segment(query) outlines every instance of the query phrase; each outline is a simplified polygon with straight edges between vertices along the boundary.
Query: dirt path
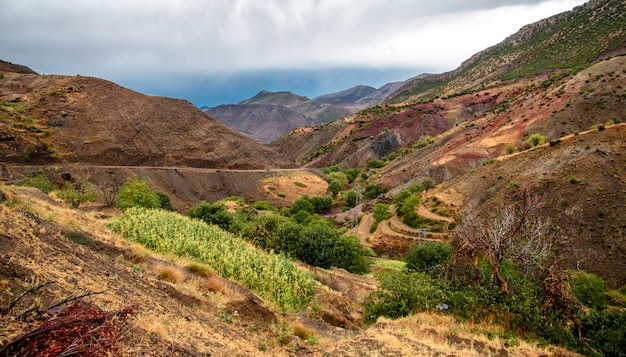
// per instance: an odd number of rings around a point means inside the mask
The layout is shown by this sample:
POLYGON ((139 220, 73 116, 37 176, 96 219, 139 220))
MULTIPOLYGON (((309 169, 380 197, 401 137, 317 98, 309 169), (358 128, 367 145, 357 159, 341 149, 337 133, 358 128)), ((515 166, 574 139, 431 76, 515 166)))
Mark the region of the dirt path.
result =
POLYGON ((454 218, 442 216, 432 212, 422 205, 421 204, 418 208, 417 214, 420 216, 437 221, 441 221, 449 223, 454 222, 454 218))

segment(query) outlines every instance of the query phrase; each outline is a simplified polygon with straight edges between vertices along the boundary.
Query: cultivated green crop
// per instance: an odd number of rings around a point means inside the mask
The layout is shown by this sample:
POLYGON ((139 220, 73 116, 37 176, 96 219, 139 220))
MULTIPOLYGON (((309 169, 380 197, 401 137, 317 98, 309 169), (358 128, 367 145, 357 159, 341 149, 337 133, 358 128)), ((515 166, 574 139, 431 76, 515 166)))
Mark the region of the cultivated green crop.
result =
POLYGON ((139 243, 152 250, 161 253, 172 253, 178 256, 194 259, 211 266, 220 276, 237 281, 264 298, 274 302, 287 311, 296 311, 304 308, 311 299, 314 289, 314 280, 307 274, 299 269, 287 258, 283 256, 264 252, 241 239, 212 225, 171 212, 160 210, 140 208, 131 208, 109 225, 111 229, 131 241, 139 243))

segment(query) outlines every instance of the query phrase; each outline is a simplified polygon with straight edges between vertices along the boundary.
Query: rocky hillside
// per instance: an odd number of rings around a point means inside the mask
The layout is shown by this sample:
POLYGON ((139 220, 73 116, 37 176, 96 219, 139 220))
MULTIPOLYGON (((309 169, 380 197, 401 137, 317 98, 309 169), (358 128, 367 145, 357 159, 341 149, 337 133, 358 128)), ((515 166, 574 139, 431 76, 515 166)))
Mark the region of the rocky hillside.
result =
POLYGON ((339 106, 309 99, 303 96, 299 96, 290 92, 280 92, 274 93, 266 91, 262 91, 253 97, 233 105, 222 105, 214 108, 204 109, 204 111, 228 126, 262 143, 267 143, 298 127, 320 125, 348 115, 353 112, 339 106))
POLYGON ((543 20, 526 26, 502 42, 474 55, 455 70, 438 75, 419 77, 409 81, 392 96, 392 100, 397 103, 405 101, 427 101, 437 97, 443 97, 485 88, 499 82, 531 77, 560 70, 585 67, 599 59, 623 53, 626 43, 626 4, 620 0, 592 0, 570 11, 543 20))
POLYGON ((289 160, 226 127, 184 100, 148 96, 126 89, 108 81, 91 77, 24 74, 25 67, 8 67, 3 63, 0 84, 0 154, 3 162, 16 164, 85 163, 99 165, 186 166, 195 167, 218 168, 259 169, 285 167, 294 167, 289 160))

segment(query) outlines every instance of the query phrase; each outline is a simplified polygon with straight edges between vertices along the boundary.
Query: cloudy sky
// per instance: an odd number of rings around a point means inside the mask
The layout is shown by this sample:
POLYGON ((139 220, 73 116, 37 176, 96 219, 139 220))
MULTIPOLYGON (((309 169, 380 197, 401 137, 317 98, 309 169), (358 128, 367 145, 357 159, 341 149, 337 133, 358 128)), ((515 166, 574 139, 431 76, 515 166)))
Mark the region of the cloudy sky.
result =
POLYGON ((438 73, 454 69, 473 54, 499 42, 525 25, 581 5, 584 0, 246 0, 5 0, 0 13, 0 59, 28 66, 40 74, 77 74, 101 77, 146 94, 184 98, 199 106, 232 103, 248 98, 262 90, 286 90, 311 97, 344 89, 360 84, 379 87, 388 82, 404 80, 422 73, 438 73))

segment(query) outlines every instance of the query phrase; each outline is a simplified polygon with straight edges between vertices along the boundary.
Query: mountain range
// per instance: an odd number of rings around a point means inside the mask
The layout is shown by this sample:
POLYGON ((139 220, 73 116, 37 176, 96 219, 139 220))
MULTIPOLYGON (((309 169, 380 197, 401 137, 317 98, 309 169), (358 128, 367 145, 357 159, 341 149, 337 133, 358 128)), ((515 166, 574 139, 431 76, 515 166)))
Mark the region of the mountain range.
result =
POLYGON ((274 92, 262 91, 251 98, 232 105, 222 105, 212 108, 200 108, 205 112, 226 125, 261 143, 266 144, 296 128, 320 125, 342 118, 368 107, 382 103, 387 96, 402 86, 402 82, 388 84, 378 89, 367 86, 358 86, 339 92, 320 96, 312 99, 289 92, 274 92))

